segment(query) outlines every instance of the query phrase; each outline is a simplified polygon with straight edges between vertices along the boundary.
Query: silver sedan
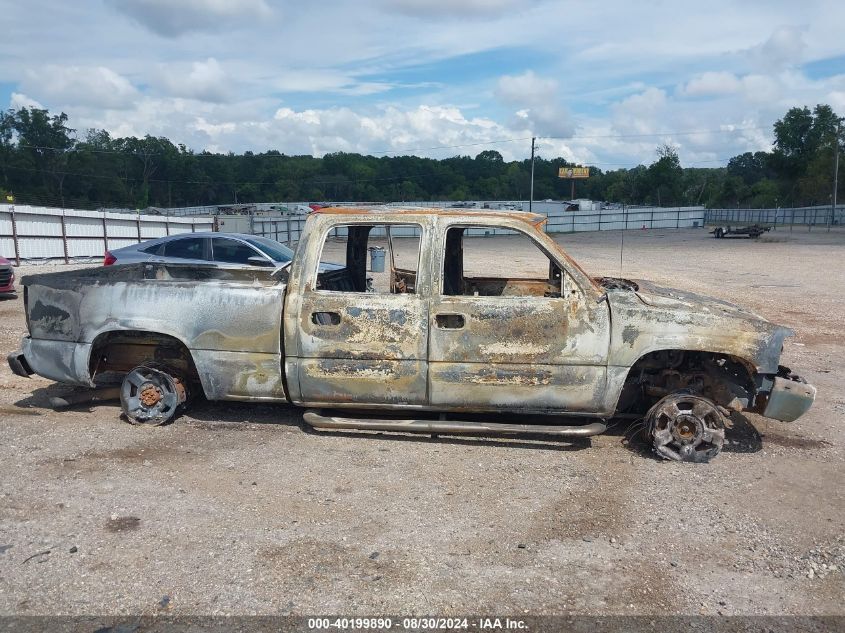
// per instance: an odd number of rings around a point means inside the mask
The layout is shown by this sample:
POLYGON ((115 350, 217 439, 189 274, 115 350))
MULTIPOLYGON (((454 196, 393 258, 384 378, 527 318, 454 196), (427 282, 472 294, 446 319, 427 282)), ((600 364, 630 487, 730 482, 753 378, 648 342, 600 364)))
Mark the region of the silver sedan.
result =
POLYGON ((287 265, 293 258, 294 253, 292 249, 273 240, 260 236, 235 233, 204 232, 181 234, 145 241, 135 245, 105 252, 104 265, 146 262, 152 262, 208 264, 277 267, 287 265))

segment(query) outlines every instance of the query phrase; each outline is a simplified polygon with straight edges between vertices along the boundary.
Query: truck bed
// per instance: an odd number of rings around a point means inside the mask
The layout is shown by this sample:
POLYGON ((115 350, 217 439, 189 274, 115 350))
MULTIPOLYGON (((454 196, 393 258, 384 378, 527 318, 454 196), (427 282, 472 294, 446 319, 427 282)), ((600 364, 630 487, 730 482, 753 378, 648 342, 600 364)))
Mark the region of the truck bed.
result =
POLYGON ((125 333, 138 333, 149 338, 164 337, 188 350, 206 396, 212 399, 261 400, 285 400, 281 370, 281 316, 286 284, 286 272, 262 268, 228 268, 148 263, 94 268, 25 277, 23 281, 30 336, 23 344, 33 370, 40 375, 64 382, 91 385, 102 359, 102 347, 118 336, 125 347, 125 333))

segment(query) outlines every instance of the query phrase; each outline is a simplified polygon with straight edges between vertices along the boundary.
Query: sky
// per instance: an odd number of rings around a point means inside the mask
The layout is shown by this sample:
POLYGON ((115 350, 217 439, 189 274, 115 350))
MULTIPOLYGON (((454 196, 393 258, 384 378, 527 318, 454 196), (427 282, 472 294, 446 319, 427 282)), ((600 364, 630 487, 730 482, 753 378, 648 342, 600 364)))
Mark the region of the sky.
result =
POLYGON ((411 154, 441 158, 495 149, 508 160, 528 157, 531 136, 537 137, 537 153, 546 158, 560 157, 607 170, 654 162, 658 144, 674 145, 684 166, 716 167, 741 152, 771 149, 773 125, 790 107, 826 103, 845 115, 845 3, 840 1, 722 0, 559 1, 549 0, 323 0, 316 2, 281 0, 0 0, 4 36, 0 40, 0 102, 11 108, 31 106, 66 112, 80 137, 90 128, 105 129, 115 136, 165 136, 196 151, 267 151, 317 155, 338 151, 385 155, 411 154))

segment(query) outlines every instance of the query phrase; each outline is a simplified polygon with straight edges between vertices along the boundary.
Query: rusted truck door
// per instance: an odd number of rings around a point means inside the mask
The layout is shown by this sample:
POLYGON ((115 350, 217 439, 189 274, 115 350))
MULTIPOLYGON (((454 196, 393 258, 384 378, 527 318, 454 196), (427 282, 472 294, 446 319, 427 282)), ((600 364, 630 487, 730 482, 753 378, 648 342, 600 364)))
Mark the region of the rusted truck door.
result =
POLYGON ((433 268, 429 356, 429 401, 433 407, 501 411, 568 411, 586 413, 601 411, 605 385, 609 334, 608 304, 596 300, 598 294, 585 275, 559 252, 557 245, 528 223, 515 220, 481 219, 471 225, 457 223, 455 218, 441 217, 433 247, 437 263, 433 268), (498 233, 510 234, 494 241, 483 236, 498 233))
POLYGON ((403 251, 415 251, 415 255, 403 263, 402 281, 395 279, 399 274, 391 263, 384 272, 370 270, 368 254, 371 247, 389 248, 385 222, 352 220, 345 224, 333 216, 318 214, 310 219, 307 252, 298 252, 293 268, 285 317, 286 365, 290 394, 296 403, 311 405, 421 406, 426 404, 428 323, 427 250, 419 246, 428 236, 423 224, 393 222, 391 227, 394 234, 404 235, 414 243, 403 251))

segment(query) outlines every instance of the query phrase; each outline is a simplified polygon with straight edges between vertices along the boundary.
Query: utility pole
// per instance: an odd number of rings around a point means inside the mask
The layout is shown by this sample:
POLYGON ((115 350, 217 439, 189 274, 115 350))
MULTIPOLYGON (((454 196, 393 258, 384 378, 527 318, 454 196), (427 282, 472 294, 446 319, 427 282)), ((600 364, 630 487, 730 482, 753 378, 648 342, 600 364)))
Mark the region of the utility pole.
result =
POLYGON ((534 181, 534 167, 535 147, 535 143, 536 137, 532 137, 531 142, 531 170, 530 183, 529 206, 529 212, 533 212, 534 181))
POLYGON ((839 159, 839 145, 841 122, 838 122, 834 142, 834 151, 835 155, 834 162, 834 173, 832 199, 832 206, 830 220, 828 223, 828 232, 830 231, 830 227, 835 218, 837 202, 838 177, 839 159))
POLYGON ((624 241, 624 235, 627 228, 627 210, 624 202, 622 206, 623 212, 623 216, 625 223, 624 228, 620 232, 621 239, 620 244, 620 270, 619 274, 621 279, 623 276, 623 263, 624 241))

